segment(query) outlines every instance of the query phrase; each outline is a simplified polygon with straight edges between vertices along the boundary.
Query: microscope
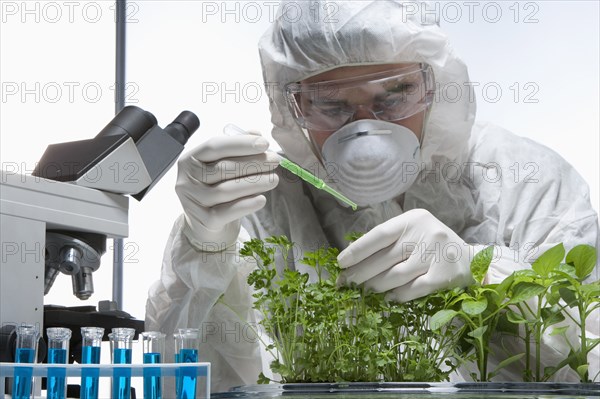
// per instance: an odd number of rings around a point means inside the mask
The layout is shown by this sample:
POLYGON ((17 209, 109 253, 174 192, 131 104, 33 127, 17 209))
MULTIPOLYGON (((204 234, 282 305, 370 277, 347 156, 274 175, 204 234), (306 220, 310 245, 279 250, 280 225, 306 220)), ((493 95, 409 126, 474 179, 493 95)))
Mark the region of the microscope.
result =
MULTIPOLYGON (((14 329, 16 325, 29 324, 38 326, 41 333, 51 326, 69 327, 74 331, 73 338, 79 337, 78 330, 81 326, 105 326, 108 334, 110 327, 133 327, 138 333, 143 331, 143 323, 109 305, 98 311, 93 307, 68 308, 57 306, 44 306, 44 295, 50 291, 55 280, 61 273, 71 277, 73 294, 82 301, 90 298, 94 292, 93 275, 100 266, 100 258, 106 251, 107 238, 124 238, 128 236, 128 195, 140 201, 174 164, 191 135, 198 129, 200 122, 193 112, 184 111, 170 124, 163 129, 152 114, 134 106, 127 106, 119 113, 92 139, 53 144, 48 147, 30 176, 2 170, 0 186, 1 263, 0 272, 0 362, 13 362, 15 339, 14 329)), ((77 355, 76 346, 71 352, 71 358, 77 355)), ((72 340, 71 346, 77 345, 77 340, 72 340)))

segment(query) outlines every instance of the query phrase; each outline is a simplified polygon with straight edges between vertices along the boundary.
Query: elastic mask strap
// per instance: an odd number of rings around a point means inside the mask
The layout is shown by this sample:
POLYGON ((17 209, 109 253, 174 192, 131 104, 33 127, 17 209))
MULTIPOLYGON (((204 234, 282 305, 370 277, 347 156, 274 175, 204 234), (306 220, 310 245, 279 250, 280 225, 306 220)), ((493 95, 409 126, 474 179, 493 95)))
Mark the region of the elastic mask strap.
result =
POLYGON ((300 130, 301 129, 308 144, 311 150, 323 167, 325 168, 324 161, 324 160, 320 152, 317 148, 315 143, 313 143, 307 128, 300 126, 300 130))
POLYGON ((421 148, 423 147, 423 143, 425 138, 426 130, 426 129, 431 111, 432 105, 431 105, 426 108, 424 119, 421 132, 419 140, 419 144, 421 148))

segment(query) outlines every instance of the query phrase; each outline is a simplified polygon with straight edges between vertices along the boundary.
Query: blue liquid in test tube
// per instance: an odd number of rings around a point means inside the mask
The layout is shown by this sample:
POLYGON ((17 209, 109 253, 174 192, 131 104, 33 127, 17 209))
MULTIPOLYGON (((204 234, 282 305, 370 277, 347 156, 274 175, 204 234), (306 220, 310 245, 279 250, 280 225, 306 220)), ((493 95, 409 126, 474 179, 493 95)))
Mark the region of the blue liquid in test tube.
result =
POLYGON ((156 364, 161 363, 161 355, 158 353, 145 353, 144 356, 144 363, 149 364, 156 364))
MULTIPOLYGON (((125 369, 115 368, 113 375, 114 380, 113 383, 113 399, 126 399, 130 398, 131 378, 131 369, 125 369)), ((132 349, 115 348, 113 352, 113 364, 131 364, 132 358, 132 349)))
MULTIPOLYGON (((46 329, 47 337, 47 350, 48 364, 54 365, 61 364, 66 365, 68 362, 69 342, 73 332, 68 328, 60 327, 50 327, 46 329)), ((48 368, 47 377, 47 399, 65 399, 66 395, 66 367, 54 368, 48 368)))
MULTIPOLYGON (((181 399, 191 399, 196 397, 196 381, 197 380, 195 368, 185 367, 180 367, 177 390, 178 397, 181 399)), ((198 361, 198 349, 181 349, 178 357, 179 363, 194 363, 198 361)))
MULTIPOLYGON (((159 364, 163 361, 165 349, 165 334, 158 331, 146 331, 141 333, 142 338, 143 360, 144 364, 159 364)), ((144 375, 144 399, 162 399, 162 390, 161 369, 156 367, 152 367, 150 368, 144 368, 143 377, 144 375)))
MULTIPOLYGON (((59 369, 48 369, 47 390, 47 399, 65 399, 65 387, 66 369, 63 368, 59 369)), ((67 364, 67 349, 62 349, 52 348, 48 350, 48 364, 67 364)))
MULTIPOLYGON (((175 385, 176 393, 176 398, 180 398, 179 392, 181 383, 180 379, 181 379, 180 373, 180 369, 179 368, 175 370, 176 381, 175 385)), ((176 363, 180 363, 180 355, 177 353, 175 353, 174 356, 174 362, 176 363)))
MULTIPOLYGON (((29 367, 15 367, 13 386, 13 393, 12 395, 13 399, 27 399, 31 396, 33 370, 29 367)), ((31 348, 16 348, 16 356, 15 363, 34 363, 35 355, 36 350, 31 348)))
MULTIPOLYGON (((112 361, 113 365, 131 364, 132 358, 132 341, 136 331, 132 328, 117 327, 112 329, 112 333, 108 334, 112 353, 112 361)), ((114 367, 113 371, 112 388, 112 399, 129 399, 131 394, 131 367, 124 368, 114 367)))
MULTIPOLYGON (((162 399, 161 391, 162 392, 161 388, 160 369, 158 368, 145 368, 144 371, 144 399, 162 399)), ((161 353, 144 353, 143 358, 143 362, 146 364, 161 364, 161 353)))
MULTIPOLYGON (((81 391, 80 395, 81 399, 98 399, 99 369, 86 369, 82 371, 81 386, 81 391)), ((82 364, 99 364, 100 360, 100 346, 84 346, 82 349, 82 364)))

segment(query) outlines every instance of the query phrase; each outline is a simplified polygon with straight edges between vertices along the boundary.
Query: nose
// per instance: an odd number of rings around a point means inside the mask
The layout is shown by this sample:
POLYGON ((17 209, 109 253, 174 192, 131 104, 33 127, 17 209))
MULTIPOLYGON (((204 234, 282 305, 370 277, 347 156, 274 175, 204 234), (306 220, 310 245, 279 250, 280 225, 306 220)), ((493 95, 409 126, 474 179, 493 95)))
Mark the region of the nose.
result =
POLYGON ((376 115, 375 114, 368 106, 362 105, 358 105, 355 109, 351 121, 354 121, 368 119, 377 119, 376 115))

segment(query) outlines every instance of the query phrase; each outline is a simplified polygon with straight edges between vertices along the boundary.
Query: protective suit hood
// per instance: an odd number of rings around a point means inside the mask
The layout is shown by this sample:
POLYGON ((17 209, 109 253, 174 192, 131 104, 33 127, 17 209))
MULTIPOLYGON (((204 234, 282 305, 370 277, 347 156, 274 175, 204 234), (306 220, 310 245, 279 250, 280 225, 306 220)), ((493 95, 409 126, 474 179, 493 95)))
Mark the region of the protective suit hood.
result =
MULTIPOLYGON (((457 56, 431 14, 424 11, 434 9, 432 4, 386 0, 361 1, 285 1, 281 3, 276 20, 258 42, 265 83, 268 88, 273 127, 272 135, 291 160, 323 177, 327 175, 300 127, 296 123, 286 103, 284 85, 342 66, 412 62, 425 62, 433 68, 436 84, 436 95, 424 131, 422 150, 423 173, 435 169, 434 164, 454 163, 461 165, 467 158, 468 142, 475 115, 475 104, 466 66, 457 56)), ((462 189, 438 176, 430 179, 425 176, 417 181, 405 196, 405 202, 420 202, 419 207, 440 210, 434 203, 439 197, 464 197, 464 193, 452 192, 462 189)), ((473 208, 466 203, 464 215, 456 212, 437 216, 452 227, 460 229, 473 208)))

